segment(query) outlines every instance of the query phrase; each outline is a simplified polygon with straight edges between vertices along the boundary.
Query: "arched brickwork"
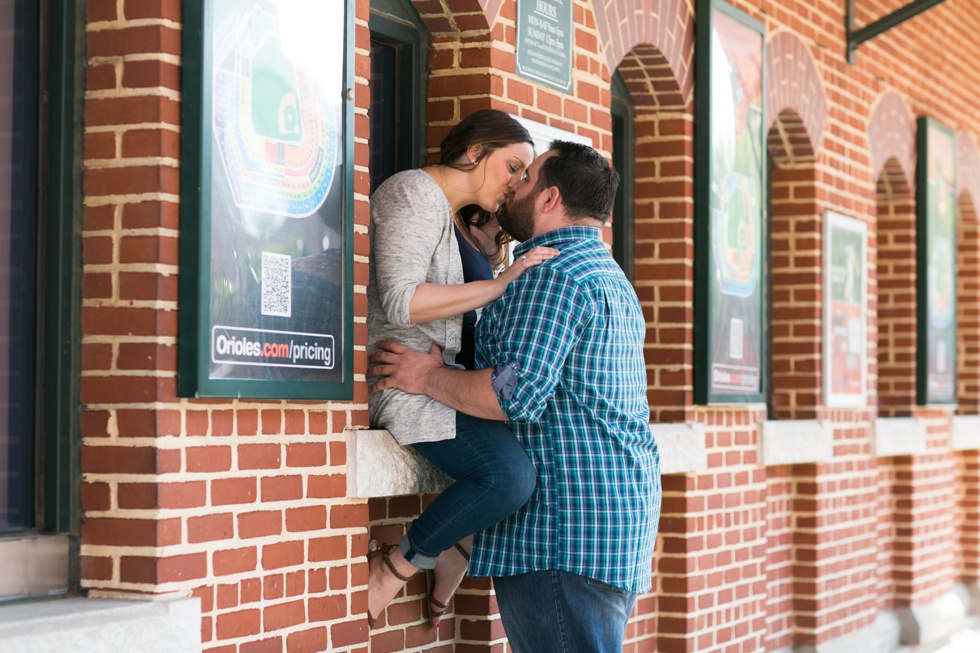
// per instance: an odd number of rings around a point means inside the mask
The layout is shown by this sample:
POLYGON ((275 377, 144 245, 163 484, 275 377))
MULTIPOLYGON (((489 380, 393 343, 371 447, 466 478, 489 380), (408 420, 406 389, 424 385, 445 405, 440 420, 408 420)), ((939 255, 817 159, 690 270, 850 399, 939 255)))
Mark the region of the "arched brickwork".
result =
POLYGON ((904 177, 904 182, 910 190, 914 186, 915 138, 915 128, 913 119, 902 97, 896 93, 889 91, 880 98, 871 114, 867 128, 869 150, 871 155, 872 171, 876 179, 880 179, 888 161, 892 161, 887 171, 889 183, 897 184, 902 183, 894 176, 900 172, 904 177))
POLYGON ((968 192, 972 201, 980 197, 980 154, 973 138, 970 134, 962 132, 957 135, 956 145, 957 151, 957 193, 968 192))
POLYGON ((635 48, 624 55, 617 69, 624 81, 636 106, 667 111, 682 110, 684 106, 681 88, 675 78, 671 75, 669 63, 665 55, 653 45, 640 44, 635 48))
POLYGON ((766 64, 766 91, 770 154, 774 157, 796 161, 804 157, 812 157, 820 145, 827 115, 827 104, 822 83, 807 45, 797 36, 791 32, 783 31, 772 36, 767 45, 766 64), (777 132, 771 131, 775 125, 777 132))
POLYGON ((493 23, 503 0, 411 0, 417 10, 423 23, 435 40, 449 36, 456 37, 460 32, 487 31, 493 23))
POLYGON ((694 24, 690 3, 685 0, 593 0, 593 7, 600 44, 610 72, 619 68, 632 94, 638 91, 636 78, 630 78, 623 70, 635 68, 634 62, 625 62, 628 55, 635 57, 647 76, 648 93, 657 98, 657 106, 665 110, 679 110, 687 107, 692 99, 693 72, 694 24), (644 45, 654 46, 648 50, 644 45))

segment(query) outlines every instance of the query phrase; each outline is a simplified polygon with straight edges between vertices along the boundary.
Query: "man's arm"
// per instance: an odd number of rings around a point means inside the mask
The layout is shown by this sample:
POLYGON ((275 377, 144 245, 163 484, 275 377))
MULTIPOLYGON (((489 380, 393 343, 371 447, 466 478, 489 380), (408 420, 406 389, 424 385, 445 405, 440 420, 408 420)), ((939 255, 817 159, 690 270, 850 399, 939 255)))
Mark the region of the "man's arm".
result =
POLYGON ((444 366, 439 346, 433 345, 429 355, 414 351, 396 342, 381 340, 375 344, 381 350, 370 356, 368 376, 381 377, 369 386, 369 392, 375 392, 395 388, 411 394, 424 394, 460 412, 479 418, 495 420, 506 420, 492 385, 492 369, 472 370, 461 370, 444 366))

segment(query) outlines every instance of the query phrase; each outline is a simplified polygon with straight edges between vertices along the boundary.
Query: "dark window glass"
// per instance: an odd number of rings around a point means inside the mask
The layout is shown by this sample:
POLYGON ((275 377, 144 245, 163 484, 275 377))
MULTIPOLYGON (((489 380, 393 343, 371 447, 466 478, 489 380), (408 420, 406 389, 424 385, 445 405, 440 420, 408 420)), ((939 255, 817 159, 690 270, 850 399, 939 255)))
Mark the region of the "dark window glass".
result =
POLYGON ((372 37, 371 43, 370 126, 370 170, 371 192, 382 182, 397 171, 397 129, 398 71, 399 47, 372 37))
POLYGON ((0 0, 0 533, 34 528, 34 498, 35 438, 34 402, 35 390, 36 188, 37 149, 38 7, 36 0, 0 0))
POLYGON ((369 26, 371 35, 371 102, 369 114, 370 124, 370 180, 372 193, 382 182, 395 173, 423 165, 426 158, 424 146, 425 124, 425 89, 427 74, 424 63, 429 49, 427 34, 422 26, 416 10, 407 0, 372 0, 369 26))
POLYGON ((621 178, 614 205, 612 226, 613 236, 613 255, 630 281, 634 282, 634 253, 635 249, 634 200, 635 123, 633 103, 625 84, 618 72, 614 76, 611 87, 612 92, 613 164, 620 174, 621 178))

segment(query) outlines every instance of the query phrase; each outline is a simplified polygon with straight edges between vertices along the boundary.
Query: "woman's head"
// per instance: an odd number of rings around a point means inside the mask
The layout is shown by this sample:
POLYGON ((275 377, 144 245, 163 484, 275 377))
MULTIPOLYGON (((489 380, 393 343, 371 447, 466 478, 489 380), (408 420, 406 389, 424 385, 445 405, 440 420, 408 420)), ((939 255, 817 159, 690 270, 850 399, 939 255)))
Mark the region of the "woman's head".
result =
POLYGON ((512 185, 522 178, 534 155, 533 142, 527 130, 509 114, 498 110, 486 109, 470 114, 454 127, 441 143, 439 164, 466 173, 467 182, 463 204, 476 204, 488 211, 495 211, 512 193, 512 185))
POLYGON ((476 167, 482 159, 497 149, 519 143, 531 144, 533 151, 533 142, 527 129, 510 115, 502 111, 491 109, 483 109, 470 114, 453 127, 441 143, 439 164, 462 170, 468 170, 476 167), (480 148, 475 161, 470 155, 473 148, 480 148))

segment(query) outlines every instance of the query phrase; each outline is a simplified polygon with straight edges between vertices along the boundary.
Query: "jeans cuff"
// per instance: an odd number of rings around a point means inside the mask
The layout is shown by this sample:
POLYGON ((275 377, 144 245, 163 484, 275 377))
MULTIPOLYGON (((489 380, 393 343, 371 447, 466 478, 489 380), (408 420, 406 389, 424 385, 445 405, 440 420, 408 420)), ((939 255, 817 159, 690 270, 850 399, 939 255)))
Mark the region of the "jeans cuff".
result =
POLYGON ((414 566, 423 569, 434 569, 436 562, 437 556, 428 556, 419 552, 412 544, 408 533, 406 533, 401 540, 399 544, 399 549, 406 560, 414 566))

